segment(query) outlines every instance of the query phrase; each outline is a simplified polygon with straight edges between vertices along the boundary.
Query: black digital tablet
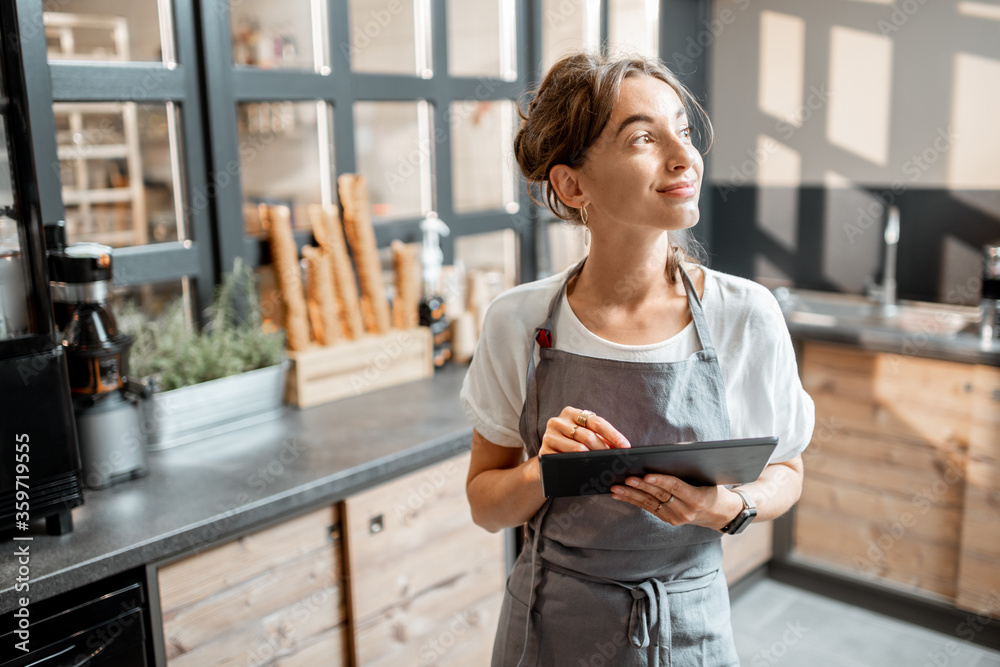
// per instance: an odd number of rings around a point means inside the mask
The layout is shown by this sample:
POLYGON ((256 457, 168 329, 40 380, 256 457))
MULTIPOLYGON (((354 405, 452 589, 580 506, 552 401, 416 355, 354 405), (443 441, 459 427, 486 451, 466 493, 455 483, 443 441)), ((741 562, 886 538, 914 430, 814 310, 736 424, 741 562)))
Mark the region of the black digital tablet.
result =
POLYGON ((543 492, 546 497, 562 497, 610 493, 611 485, 622 484, 631 476, 641 477, 651 473, 661 473, 675 476, 694 486, 730 485, 754 482, 760 476, 778 442, 777 436, 756 438, 684 443, 545 455, 539 458, 543 492))

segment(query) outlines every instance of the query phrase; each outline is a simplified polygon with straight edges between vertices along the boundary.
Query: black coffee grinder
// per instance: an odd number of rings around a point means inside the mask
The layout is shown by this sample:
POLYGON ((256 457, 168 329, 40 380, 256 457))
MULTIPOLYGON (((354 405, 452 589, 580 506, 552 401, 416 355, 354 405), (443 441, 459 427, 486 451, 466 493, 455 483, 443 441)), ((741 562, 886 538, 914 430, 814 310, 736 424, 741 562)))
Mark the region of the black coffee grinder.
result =
POLYGON ((94 243, 66 244, 65 222, 45 225, 50 285, 55 323, 62 333, 62 343, 65 348, 82 462, 84 483, 91 488, 99 489, 147 474, 146 444, 141 422, 140 400, 144 397, 144 389, 128 379, 128 355, 133 338, 119 331, 115 320, 106 305, 111 293, 112 271, 112 248, 94 243))

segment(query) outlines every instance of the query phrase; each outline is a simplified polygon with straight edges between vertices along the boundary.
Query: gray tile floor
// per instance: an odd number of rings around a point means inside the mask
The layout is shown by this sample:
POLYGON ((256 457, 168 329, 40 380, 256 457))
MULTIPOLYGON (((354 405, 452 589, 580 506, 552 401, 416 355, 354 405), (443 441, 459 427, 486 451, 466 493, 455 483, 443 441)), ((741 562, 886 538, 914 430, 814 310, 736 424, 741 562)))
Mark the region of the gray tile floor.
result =
MULTIPOLYGON (((732 620, 742 667, 771 667, 780 665, 790 667, 1000 667, 1000 653, 888 617, 770 580, 765 579, 756 584, 732 603, 732 620)), ((988 627, 985 631, 997 631, 988 627)))

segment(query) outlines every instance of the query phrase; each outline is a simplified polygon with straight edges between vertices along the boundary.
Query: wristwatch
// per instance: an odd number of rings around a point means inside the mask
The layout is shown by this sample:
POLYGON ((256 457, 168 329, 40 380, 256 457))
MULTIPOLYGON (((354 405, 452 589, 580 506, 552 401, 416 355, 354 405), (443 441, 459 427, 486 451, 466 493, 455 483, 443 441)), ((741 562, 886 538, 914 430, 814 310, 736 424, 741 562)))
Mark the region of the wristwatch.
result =
POLYGON ((757 512, 755 504, 748 494, 738 489, 734 488, 731 490, 740 495, 743 501, 743 508, 739 514, 728 524, 720 529, 721 532, 732 535, 742 532, 753 520, 757 516, 757 512))

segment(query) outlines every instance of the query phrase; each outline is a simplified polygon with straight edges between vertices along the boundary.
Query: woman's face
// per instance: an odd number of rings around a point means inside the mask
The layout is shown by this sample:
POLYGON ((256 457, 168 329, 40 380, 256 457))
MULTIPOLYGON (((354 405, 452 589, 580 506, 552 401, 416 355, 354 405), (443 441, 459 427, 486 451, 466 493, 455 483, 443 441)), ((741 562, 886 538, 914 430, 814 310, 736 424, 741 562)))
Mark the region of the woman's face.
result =
POLYGON ((684 229, 695 225, 699 218, 698 201, 703 172, 703 159, 692 143, 692 131, 681 99, 672 87, 659 79, 647 76, 633 76, 624 80, 612 115, 597 142, 591 148, 583 165, 575 171, 593 228, 622 225, 638 226, 664 230, 684 229))

